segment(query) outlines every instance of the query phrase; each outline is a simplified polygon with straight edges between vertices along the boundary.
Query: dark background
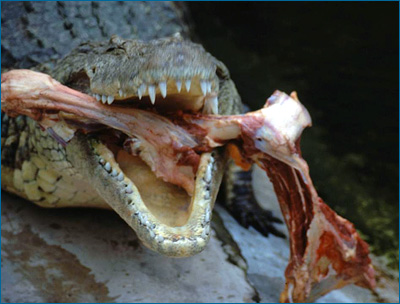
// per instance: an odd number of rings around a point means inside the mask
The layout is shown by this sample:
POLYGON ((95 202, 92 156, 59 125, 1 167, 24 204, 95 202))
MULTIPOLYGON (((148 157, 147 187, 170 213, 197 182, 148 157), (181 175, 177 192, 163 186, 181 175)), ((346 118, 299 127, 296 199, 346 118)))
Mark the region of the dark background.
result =
POLYGON ((194 39, 201 42, 208 51, 227 65, 243 99, 253 110, 261 107, 276 88, 289 93, 295 89, 301 101, 309 111, 313 120, 313 127, 305 131, 302 140, 303 155, 310 165, 311 175, 321 197, 340 214, 352 221, 371 245, 375 253, 388 255, 392 266, 398 266, 398 216, 399 212, 398 171, 399 65, 399 8, 397 2, 368 2, 348 3, 340 2, 318 3, 312 2, 304 3, 282 2, 278 3, 256 2, 187 2, 196 35, 194 39))

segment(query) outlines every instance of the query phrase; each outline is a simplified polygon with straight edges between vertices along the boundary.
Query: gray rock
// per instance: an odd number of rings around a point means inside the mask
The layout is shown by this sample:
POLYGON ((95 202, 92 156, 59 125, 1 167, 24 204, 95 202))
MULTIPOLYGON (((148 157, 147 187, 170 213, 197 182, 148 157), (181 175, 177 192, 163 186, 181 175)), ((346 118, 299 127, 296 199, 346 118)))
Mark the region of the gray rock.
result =
POLYGON ((2 263, 1 302, 252 302, 254 291, 247 281, 243 270, 227 261, 227 255, 224 251, 220 241, 213 236, 205 251, 191 258, 173 259, 162 256, 141 246, 133 231, 114 213, 110 211, 83 209, 64 209, 52 210, 40 208, 24 200, 3 192, 2 197, 2 263))

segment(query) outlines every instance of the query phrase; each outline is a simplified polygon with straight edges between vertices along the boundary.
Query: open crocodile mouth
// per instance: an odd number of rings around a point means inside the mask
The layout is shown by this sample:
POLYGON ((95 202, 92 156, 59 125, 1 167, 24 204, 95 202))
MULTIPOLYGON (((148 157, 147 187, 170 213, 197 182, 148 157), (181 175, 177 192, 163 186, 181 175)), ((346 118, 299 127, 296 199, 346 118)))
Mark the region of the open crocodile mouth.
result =
MULTIPOLYGON (((199 160, 197 166, 185 165, 186 159, 178 160, 180 164, 177 174, 158 175, 158 171, 168 170, 167 158, 161 160, 156 157, 163 151, 155 151, 156 145, 149 144, 149 139, 138 136, 131 137, 117 130, 108 128, 90 134, 90 141, 82 140, 79 145, 89 145, 89 159, 94 160, 93 178, 98 181, 97 190, 110 206, 120 214, 136 232, 138 236, 145 245, 158 252, 172 256, 190 256, 203 250, 210 236, 210 223, 213 206, 221 182, 224 163, 218 150, 207 151, 197 156, 199 160)), ((201 75, 192 75, 190 79, 182 80, 169 79, 148 85, 143 83, 134 90, 118 89, 115 95, 106 95, 94 90, 90 94, 109 109, 116 107, 130 109, 134 108, 154 112, 171 117, 178 111, 194 113, 198 112, 218 114, 218 78, 203 80, 201 75)), ((152 124, 157 121, 140 121, 141 128, 147 128, 152 140, 159 141, 166 134, 160 134, 152 124)))

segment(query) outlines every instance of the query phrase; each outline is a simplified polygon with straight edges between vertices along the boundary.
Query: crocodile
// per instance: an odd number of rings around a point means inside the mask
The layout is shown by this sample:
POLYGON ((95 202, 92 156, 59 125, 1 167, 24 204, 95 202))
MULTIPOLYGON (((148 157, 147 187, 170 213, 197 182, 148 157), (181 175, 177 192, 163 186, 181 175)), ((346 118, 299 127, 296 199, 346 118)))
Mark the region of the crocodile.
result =
MULTIPOLYGON (((39 66, 17 59, 20 53, 12 51, 16 44, 9 44, 14 34, 8 31, 3 46, 6 60, 2 64, 2 189, 18 195, 40 206, 49 208, 70 207, 95 207, 115 210, 135 232, 144 245, 157 252, 172 257, 188 257, 203 251, 210 238, 212 212, 226 167, 226 201, 231 210, 242 207, 235 215, 247 226, 251 220, 260 232, 281 235, 270 222, 277 221, 269 213, 249 204, 255 200, 251 194, 249 176, 227 159, 229 154, 242 169, 249 169, 254 162, 265 171, 273 183, 290 236, 291 256, 285 273, 287 281, 280 301, 311 301, 331 290, 352 283, 368 288, 375 287, 374 273, 368 253, 368 246, 358 235, 352 224, 339 216, 325 204, 313 187, 306 162, 302 159, 299 144, 302 130, 311 124, 311 118, 293 91, 290 95, 277 91, 268 99, 263 109, 244 115, 240 97, 225 65, 179 31, 145 39, 126 39, 116 35, 107 40, 80 43, 68 55, 54 54, 55 48, 32 58, 41 58, 39 66), (23 69, 6 72, 10 69, 28 67, 43 74, 23 69), (227 154, 222 147, 229 140, 227 154)), ((37 39, 38 28, 29 26, 29 16, 19 16, 12 4, 8 4, 5 11, 12 12, 2 19, 6 29, 15 28, 16 23, 31 29, 29 37, 37 39)), ((75 39, 78 32, 66 21, 81 4, 58 3, 56 12, 62 17, 64 29, 75 39)), ((35 13, 35 3, 18 3, 24 9, 35 13)), ((100 3, 91 3, 91 12, 98 17, 100 3)), ((161 3, 159 7, 175 7, 174 3, 161 3)), ((101 28, 102 35, 107 33, 103 24, 101 28)), ((39 49, 45 46, 38 38, 39 49)), ((133 4, 137 8, 146 4, 133 4)), ((120 3, 118 8, 129 4, 120 3)))
MULTIPOLYGON (((237 114, 243 111, 240 97, 225 65, 204 50, 202 46, 187 39, 188 33, 176 4, 122 3, 115 5, 94 2, 90 4, 64 3, 53 4, 63 23, 63 30, 77 47, 64 57, 66 48, 59 49, 42 34, 48 31, 43 25, 37 29, 33 26, 41 14, 52 16, 47 3, 2 4, 3 8, 2 23, 6 25, 2 35, 2 48, 5 58, 2 62, 2 72, 15 67, 22 68, 26 67, 45 72, 62 83, 81 92, 93 95, 100 102, 108 105, 125 103, 130 106, 152 109, 159 112, 180 111, 227 114, 237 114), (106 26, 99 21, 99 16, 105 12, 124 8, 132 15, 159 10, 158 15, 170 14, 169 25, 155 27, 154 33, 137 31, 137 39, 124 39, 114 34, 109 40, 103 40, 107 34, 106 26), (28 40, 36 42, 43 51, 19 54, 22 48, 9 43, 18 33, 8 31, 17 23, 28 28, 28 40), (74 16, 91 15, 86 24, 95 19, 101 30, 91 37, 86 37, 76 30, 80 26, 74 16), (18 6, 30 14, 22 15, 15 10, 18 6), (90 42, 82 42, 84 38, 92 38, 90 42)), ((269 221, 279 221, 258 206, 248 207, 248 201, 255 201, 250 191, 250 174, 227 162, 222 149, 202 154, 200 164, 195 176, 195 187, 187 191, 157 177, 141 159, 124 152, 117 134, 98 137, 78 134, 66 145, 59 135, 68 136, 68 128, 60 124, 49 130, 45 130, 33 120, 25 116, 11 118, 2 112, 2 189, 16 194, 43 207, 90 207, 114 209, 135 231, 144 245, 162 254, 175 257, 191 256, 203 250, 210 237, 210 224, 213 206, 226 168, 225 189, 227 205, 246 227, 250 224, 247 214, 253 217, 254 226, 266 235, 269 231, 282 236, 269 221), (237 187, 244 184, 248 187, 237 187)), ((65 47, 69 39, 60 39, 61 44, 65 47)))

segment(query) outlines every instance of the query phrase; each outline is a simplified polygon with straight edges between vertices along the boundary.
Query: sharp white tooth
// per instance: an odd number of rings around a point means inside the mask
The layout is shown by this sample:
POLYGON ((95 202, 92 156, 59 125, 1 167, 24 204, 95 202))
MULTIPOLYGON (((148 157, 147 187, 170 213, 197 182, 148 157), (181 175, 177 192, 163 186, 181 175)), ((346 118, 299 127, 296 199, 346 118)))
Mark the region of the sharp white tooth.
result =
POLYGON ((205 102, 204 106, 203 113, 210 114, 218 114, 218 98, 217 96, 213 96, 206 99, 205 102))
POLYGON ((188 93, 190 90, 191 84, 191 80, 187 80, 185 82, 185 86, 188 93))
POLYGON ((212 168, 210 164, 208 167, 207 165, 206 171, 204 177, 204 181, 205 179, 206 183, 210 183, 211 182, 212 174, 212 168))
POLYGON ((200 85, 203 95, 205 96, 207 92, 207 82, 205 81, 200 81, 200 85))
POLYGON ((147 85, 143 83, 143 85, 142 83, 138 89, 138 95, 139 99, 141 99, 143 95, 146 91, 147 87, 147 85))
POLYGON ((162 235, 157 235, 156 237, 155 235, 155 239, 158 243, 162 243, 164 241, 164 237, 160 236, 162 235))
POLYGON ((107 98, 107 102, 110 106, 113 102, 114 100, 114 97, 112 96, 108 96, 107 98))
POLYGON ((110 171, 111 170, 111 166, 109 162, 107 162, 104 167, 106 169, 104 170, 110 171))
POLYGON ((218 114, 218 107, 219 105, 218 98, 216 95, 214 98, 213 96, 211 100, 212 106, 211 105, 212 109, 212 113, 214 114, 218 114))
POLYGON ((149 85, 148 90, 150 98, 150 99, 153 105, 155 103, 156 95, 155 90, 155 86, 153 85, 149 85))
POLYGON ((164 99, 167 95, 167 86, 166 82, 160 82, 159 85, 159 87, 161 94, 163 97, 164 99))
POLYGON ((123 93, 122 89, 119 89, 119 96, 122 97, 123 97, 123 93))
POLYGON ((207 212, 206 210, 205 218, 205 222, 209 222, 211 218, 211 216, 210 212, 207 212))
POLYGON ((117 177, 118 182, 119 181, 123 181, 124 177, 124 175, 121 171, 117 177))
POLYGON ((182 84, 182 82, 180 81, 176 81, 176 85, 178 92, 181 92, 182 84))
POLYGON ((111 174, 111 176, 116 177, 118 175, 118 171, 114 168, 113 167, 111 174))
POLYGON ((212 83, 210 81, 208 82, 207 83, 207 92, 211 92, 212 83))
POLYGON ((95 97, 97 101, 100 101, 101 98, 99 94, 94 94, 94 98, 95 97))
POLYGON ((106 95, 102 95, 101 98, 103 104, 105 104, 107 100, 107 96, 106 95))
POLYGON ((125 192, 129 194, 133 192, 132 189, 132 184, 128 184, 125 190, 125 192))

